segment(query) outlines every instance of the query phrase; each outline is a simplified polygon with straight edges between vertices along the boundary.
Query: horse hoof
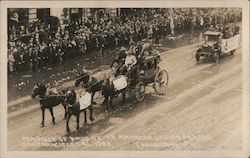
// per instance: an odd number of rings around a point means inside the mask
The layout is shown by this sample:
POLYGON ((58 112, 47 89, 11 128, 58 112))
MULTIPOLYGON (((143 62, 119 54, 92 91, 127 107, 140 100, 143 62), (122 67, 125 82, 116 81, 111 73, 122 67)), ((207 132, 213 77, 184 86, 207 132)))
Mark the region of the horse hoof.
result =
POLYGON ((54 126, 56 123, 54 122, 50 123, 54 126))
POLYGON ((90 118, 90 121, 94 121, 94 118, 90 118))
POLYGON ((78 133, 79 131, 77 128, 75 132, 78 133))
POLYGON ((68 134, 71 132, 69 131, 71 130, 67 129, 66 132, 68 134))
POLYGON ((44 124, 40 124, 40 127, 43 128, 44 126, 44 124))

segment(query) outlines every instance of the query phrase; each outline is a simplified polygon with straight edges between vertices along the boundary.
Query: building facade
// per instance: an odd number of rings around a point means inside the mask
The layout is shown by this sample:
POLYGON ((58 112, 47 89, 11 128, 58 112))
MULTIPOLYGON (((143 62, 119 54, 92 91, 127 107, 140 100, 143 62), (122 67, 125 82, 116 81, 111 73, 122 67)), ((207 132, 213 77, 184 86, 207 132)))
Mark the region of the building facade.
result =
POLYGON ((95 14, 100 12, 107 13, 111 16, 117 16, 118 14, 118 9, 114 8, 30 8, 28 11, 29 18, 29 22, 35 21, 39 19, 41 19, 45 17, 52 16, 58 17, 58 20, 59 18, 61 24, 63 24, 73 20, 83 20, 87 18, 91 18, 91 17, 95 16, 95 14))

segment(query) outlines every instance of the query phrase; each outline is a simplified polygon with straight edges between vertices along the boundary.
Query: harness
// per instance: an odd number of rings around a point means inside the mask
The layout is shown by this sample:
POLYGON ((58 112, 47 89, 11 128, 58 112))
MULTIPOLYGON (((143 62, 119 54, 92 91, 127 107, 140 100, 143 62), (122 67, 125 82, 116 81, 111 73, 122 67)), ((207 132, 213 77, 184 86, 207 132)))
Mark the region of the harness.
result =
POLYGON ((73 106, 73 104, 68 103, 68 107, 72 108, 73 106))
POLYGON ((40 97, 39 95, 39 101, 44 100, 44 97, 40 97))
POLYGON ((76 80, 78 80, 89 75, 92 75, 90 73, 86 73, 86 74, 77 78, 76 80))
POLYGON ((92 87, 101 81, 95 81, 97 82, 92 83, 94 84, 88 85, 87 89, 91 88, 92 87))
POLYGON ((41 97, 40 94, 38 98, 40 102, 41 101, 42 101, 46 99, 46 98, 53 97, 66 97, 63 95, 50 95, 41 97))

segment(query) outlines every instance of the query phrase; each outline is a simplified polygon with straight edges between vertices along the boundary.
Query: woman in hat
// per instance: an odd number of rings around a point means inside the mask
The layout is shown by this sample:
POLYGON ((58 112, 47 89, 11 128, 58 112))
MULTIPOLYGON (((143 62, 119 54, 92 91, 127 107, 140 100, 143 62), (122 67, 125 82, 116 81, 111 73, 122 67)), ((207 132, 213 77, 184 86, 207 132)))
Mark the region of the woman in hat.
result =
POLYGON ((125 59, 125 65, 128 71, 130 71, 135 64, 137 63, 137 59, 136 58, 131 51, 127 51, 126 53, 127 55, 125 59))

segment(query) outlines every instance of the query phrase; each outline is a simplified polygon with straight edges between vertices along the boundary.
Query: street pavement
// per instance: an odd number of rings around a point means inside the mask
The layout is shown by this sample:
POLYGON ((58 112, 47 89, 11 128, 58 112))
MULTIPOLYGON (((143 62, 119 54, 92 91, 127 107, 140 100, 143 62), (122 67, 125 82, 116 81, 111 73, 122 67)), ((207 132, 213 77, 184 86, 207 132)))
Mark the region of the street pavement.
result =
POLYGON ((89 119, 88 124, 84 124, 84 114, 81 114, 80 123, 80 130, 77 132, 74 131, 76 124, 73 116, 70 123, 71 133, 66 134, 66 123, 63 119, 64 110, 61 105, 54 108, 54 112, 56 119, 56 125, 52 126, 49 111, 45 111, 45 128, 38 127, 41 121, 41 112, 38 104, 38 100, 34 100, 27 105, 18 106, 12 105, 15 109, 8 108, 8 150, 91 150, 98 150, 102 151, 113 150, 137 150, 141 151, 152 150, 169 150, 173 151, 180 150, 241 150, 242 140, 241 121, 242 123, 242 59, 241 48, 239 48, 233 56, 224 55, 219 63, 215 64, 213 59, 202 59, 201 63, 197 64, 195 60, 195 51, 197 47, 197 43, 175 48, 167 47, 162 56, 161 69, 166 69, 169 75, 169 83, 165 95, 157 95, 151 87, 146 88, 146 97, 144 101, 140 103, 136 102, 132 95, 127 96, 125 105, 120 105, 121 101, 121 97, 115 98, 114 103, 116 109, 108 113, 104 113, 104 108, 101 104, 103 98, 98 93, 95 97, 98 104, 94 106, 94 115, 95 119, 92 123, 89 119))

